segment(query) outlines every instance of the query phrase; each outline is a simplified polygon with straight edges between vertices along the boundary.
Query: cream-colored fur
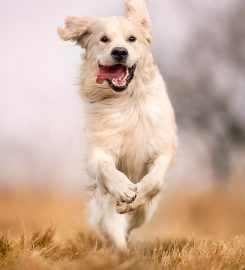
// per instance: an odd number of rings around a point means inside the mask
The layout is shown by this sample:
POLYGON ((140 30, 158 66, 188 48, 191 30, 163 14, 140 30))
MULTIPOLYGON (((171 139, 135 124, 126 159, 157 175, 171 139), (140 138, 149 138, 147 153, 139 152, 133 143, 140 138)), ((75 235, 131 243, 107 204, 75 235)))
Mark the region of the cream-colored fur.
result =
POLYGON ((94 19, 86 17, 69 17, 64 27, 59 28, 59 35, 65 40, 73 40, 85 48, 84 60, 82 66, 80 82, 80 92, 84 102, 86 125, 87 151, 86 159, 87 169, 94 184, 93 196, 89 204, 90 222, 108 238, 114 242, 117 246, 123 248, 127 246, 127 239, 132 229, 139 226, 152 215, 165 179, 175 159, 177 144, 176 128, 174 114, 171 104, 167 95, 165 84, 154 62, 150 49, 150 21, 145 2, 141 0, 128 0, 126 4, 126 17, 113 17, 102 19, 94 19), (126 47, 129 53, 126 64, 128 68, 137 63, 134 77, 126 90, 118 93, 112 90, 106 82, 100 84, 96 84, 96 75, 98 71, 98 63, 105 66, 112 65, 111 50, 115 47, 126 47), (100 42, 101 37, 105 35, 109 38, 110 42, 104 43, 100 42), (127 40, 130 35, 134 35, 138 40, 132 43, 127 40))

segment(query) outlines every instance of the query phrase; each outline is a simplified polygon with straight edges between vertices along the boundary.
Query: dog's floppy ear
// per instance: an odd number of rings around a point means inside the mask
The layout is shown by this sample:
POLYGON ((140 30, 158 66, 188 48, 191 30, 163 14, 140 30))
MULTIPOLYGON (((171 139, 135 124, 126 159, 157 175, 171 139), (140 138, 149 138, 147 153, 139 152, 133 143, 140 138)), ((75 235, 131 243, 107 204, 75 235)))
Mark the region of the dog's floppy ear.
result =
POLYGON ((147 6, 145 0, 127 0, 126 3, 126 14, 128 18, 137 22, 146 30, 150 30, 151 26, 151 20, 148 11, 147 6))
POLYGON ((91 29, 90 29, 93 22, 93 19, 89 17, 77 17, 71 16, 66 19, 64 27, 59 27, 58 29, 58 33, 61 38, 66 41, 69 40, 74 41, 78 44, 82 46, 84 48, 86 48, 89 41, 89 37, 91 36, 91 29))

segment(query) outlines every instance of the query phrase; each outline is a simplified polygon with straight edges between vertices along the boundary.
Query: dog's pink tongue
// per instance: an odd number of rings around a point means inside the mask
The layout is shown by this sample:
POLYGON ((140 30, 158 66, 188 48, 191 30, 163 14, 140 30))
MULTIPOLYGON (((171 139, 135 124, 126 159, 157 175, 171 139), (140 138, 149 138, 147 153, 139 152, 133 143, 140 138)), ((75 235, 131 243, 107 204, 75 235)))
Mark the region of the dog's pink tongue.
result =
POLYGON ((102 84, 106 79, 112 80, 113 79, 117 79, 123 77, 125 73, 125 67, 122 65, 114 65, 116 66, 104 67, 100 67, 98 73, 97 72, 97 77, 96 81, 98 84, 102 84))

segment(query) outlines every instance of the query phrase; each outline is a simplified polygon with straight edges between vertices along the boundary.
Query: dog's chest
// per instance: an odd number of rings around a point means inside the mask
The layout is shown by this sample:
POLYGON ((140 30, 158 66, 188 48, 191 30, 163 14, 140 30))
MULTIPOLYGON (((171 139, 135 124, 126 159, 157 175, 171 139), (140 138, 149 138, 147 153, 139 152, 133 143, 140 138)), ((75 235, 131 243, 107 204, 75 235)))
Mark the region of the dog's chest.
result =
POLYGON ((146 172, 151 164, 151 162, 156 154, 162 146, 163 130, 163 126, 161 125, 161 121, 163 114, 161 109, 157 103, 151 103, 143 102, 135 105, 135 107, 128 111, 126 110, 124 118, 125 124, 125 130, 122 143, 121 144, 118 162, 119 169, 128 175, 132 180, 139 181, 146 172))
POLYGON ((162 146, 163 140, 162 140, 164 129, 162 124, 164 115, 161 105, 157 102, 147 102, 143 100, 140 102, 129 102, 123 106, 113 107, 109 108, 106 112, 102 110, 100 112, 99 124, 94 128, 93 133, 96 144, 104 149, 113 153, 117 162, 118 169, 125 173, 131 179, 137 181, 145 174, 151 161, 162 146))

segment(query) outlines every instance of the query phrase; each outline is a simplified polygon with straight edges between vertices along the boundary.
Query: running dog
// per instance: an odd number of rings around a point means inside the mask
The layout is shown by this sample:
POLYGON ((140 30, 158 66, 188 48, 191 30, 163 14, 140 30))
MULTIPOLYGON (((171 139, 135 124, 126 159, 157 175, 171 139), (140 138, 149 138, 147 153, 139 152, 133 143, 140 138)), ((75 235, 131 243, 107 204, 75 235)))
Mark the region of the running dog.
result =
POLYGON ((150 50, 151 40, 151 22, 145 0, 127 0, 126 5, 126 16, 117 16, 100 19, 95 19, 88 17, 67 17, 64 27, 58 28, 59 36, 64 40, 69 40, 73 41, 84 49, 80 80, 80 93, 84 102, 85 124, 85 133, 87 141, 86 162, 87 170, 93 184, 93 195, 89 203, 90 222, 106 237, 120 248, 126 248, 131 230, 150 219, 157 203, 165 179, 175 160, 177 145, 177 131, 173 109, 168 97, 165 84, 154 61, 150 50))

